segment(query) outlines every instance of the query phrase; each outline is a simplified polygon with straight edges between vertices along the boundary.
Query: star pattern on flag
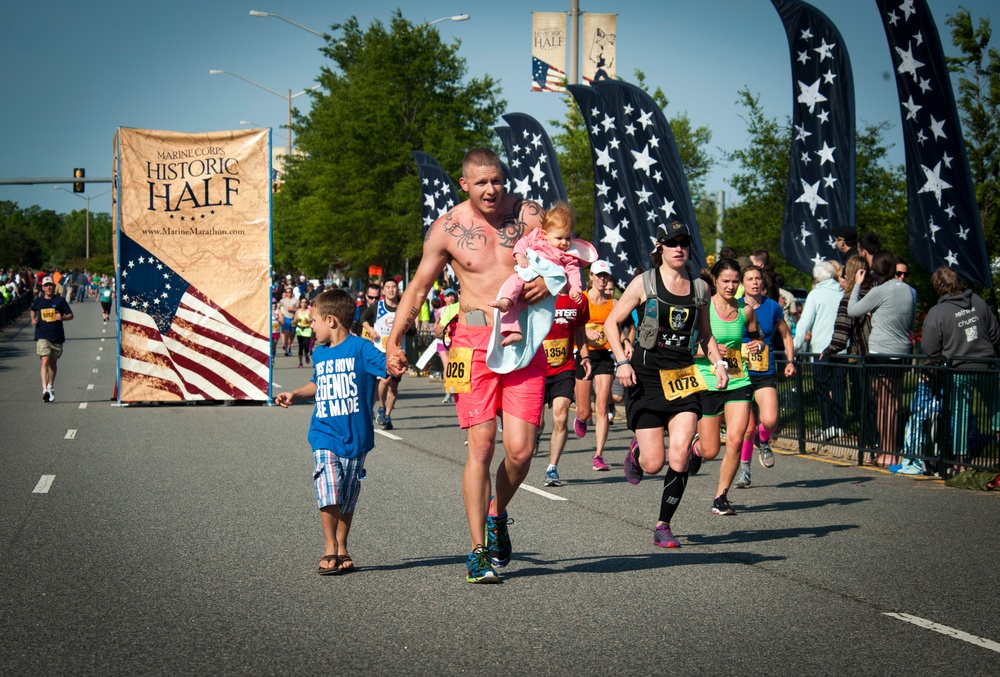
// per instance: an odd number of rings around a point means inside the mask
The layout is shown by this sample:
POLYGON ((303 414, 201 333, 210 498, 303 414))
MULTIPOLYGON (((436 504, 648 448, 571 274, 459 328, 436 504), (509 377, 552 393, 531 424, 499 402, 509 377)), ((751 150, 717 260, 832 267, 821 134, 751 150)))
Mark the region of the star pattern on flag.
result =
POLYGON ((982 231, 961 136, 961 127, 956 115, 950 77, 935 23, 925 0, 877 0, 894 68, 897 92, 899 97, 906 161, 910 242, 913 261, 929 272, 944 264, 956 266, 963 278, 988 286, 991 278, 984 246, 968 246, 982 242, 982 231), (962 268, 955 251, 963 251, 962 268))
POLYGON ((435 220, 446 213, 458 203, 457 195, 453 182, 434 158, 430 155, 421 151, 413 151, 413 156, 417 164, 421 187, 422 201, 422 232, 425 234, 435 220))
POLYGON ((829 235, 830 228, 842 225, 854 225, 854 124, 853 79, 845 43, 836 28, 822 15, 807 5, 793 0, 771 0, 784 23, 792 68, 793 98, 793 130, 789 163, 789 178, 782 235, 782 251, 788 261, 797 269, 809 272, 817 260, 839 258, 833 239, 829 235))
POLYGON ((547 209, 558 201, 566 201, 566 196, 555 152, 547 133, 537 120, 530 116, 522 113, 510 113, 503 116, 504 121, 510 126, 496 128, 507 155, 512 191, 523 198, 537 202, 547 209))

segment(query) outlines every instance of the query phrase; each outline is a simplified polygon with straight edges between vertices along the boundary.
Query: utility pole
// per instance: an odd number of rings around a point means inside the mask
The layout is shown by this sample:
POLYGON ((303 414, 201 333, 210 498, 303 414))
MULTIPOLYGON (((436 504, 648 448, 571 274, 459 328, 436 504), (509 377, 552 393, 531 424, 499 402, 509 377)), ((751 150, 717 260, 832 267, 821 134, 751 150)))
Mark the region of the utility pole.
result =
POLYGON ((579 46, 580 42, 579 31, 580 15, 579 0, 571 0, 569 32, 569 47, 568 84, 579 84, 579 46))

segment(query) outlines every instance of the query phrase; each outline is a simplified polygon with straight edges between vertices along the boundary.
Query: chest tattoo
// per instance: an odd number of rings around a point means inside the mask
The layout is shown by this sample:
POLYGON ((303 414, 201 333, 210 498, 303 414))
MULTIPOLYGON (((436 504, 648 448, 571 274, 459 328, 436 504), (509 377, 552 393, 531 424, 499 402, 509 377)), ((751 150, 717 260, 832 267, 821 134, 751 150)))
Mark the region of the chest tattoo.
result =
POLYGON ((442 227, 445 233, 449 234, 457 239, 459 248, 471 251, 478 251, 487 241, 484 227, 475 225, 467 226, 452 220, 449 212, 442 227))

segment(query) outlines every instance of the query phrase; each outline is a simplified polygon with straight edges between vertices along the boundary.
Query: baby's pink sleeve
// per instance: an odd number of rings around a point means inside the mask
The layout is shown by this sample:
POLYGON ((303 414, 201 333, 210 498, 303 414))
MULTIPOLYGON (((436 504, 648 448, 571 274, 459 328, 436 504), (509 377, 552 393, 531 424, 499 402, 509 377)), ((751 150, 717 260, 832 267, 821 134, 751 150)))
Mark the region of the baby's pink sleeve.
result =
POLYGON ((564 257, 566 260, 563 267, 565 271, 570 288, 569 292, 582 292, 581 263, 580 259, 575 256, 570 255, 564 257))

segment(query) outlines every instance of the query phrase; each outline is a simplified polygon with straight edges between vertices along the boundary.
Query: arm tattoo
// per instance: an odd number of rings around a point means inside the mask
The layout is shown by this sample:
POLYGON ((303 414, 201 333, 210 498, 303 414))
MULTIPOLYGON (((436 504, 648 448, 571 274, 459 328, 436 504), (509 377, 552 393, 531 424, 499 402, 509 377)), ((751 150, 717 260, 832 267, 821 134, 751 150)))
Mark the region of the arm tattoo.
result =
POLYGON ((467 227, 460 223, 451 221, 451 213, 449 213, 442 227, 445 232, 458 239, 458 247, 472 251, 477 251, 481 245, 486 245, 486 240, 485 229, 481 226, 475 226, 467 227))

